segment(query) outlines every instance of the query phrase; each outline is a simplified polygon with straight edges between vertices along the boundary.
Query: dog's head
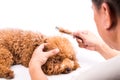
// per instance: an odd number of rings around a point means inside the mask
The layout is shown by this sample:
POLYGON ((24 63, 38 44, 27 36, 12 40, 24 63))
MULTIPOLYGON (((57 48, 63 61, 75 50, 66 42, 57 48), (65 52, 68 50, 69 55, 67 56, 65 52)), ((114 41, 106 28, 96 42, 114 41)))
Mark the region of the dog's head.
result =
POLYGON ((78 63, 77 62, 76 55, 75 57, 75 52, 71 44, 68 39, 67 39, 63 37, 57 36, 53 36, 55 37, 50 37, 45 40, 46 43, 49 43, 45 46, 44 51, 48 51, 52 49, 58 48, 60 51, 58 54, 53 56, 48 59, 46 63, 42 66, 42 68, 44 72, 45 73, 49 75, 54 74, 68 73, 72 71, 73 70, 74 70, 79 67, 78 63))

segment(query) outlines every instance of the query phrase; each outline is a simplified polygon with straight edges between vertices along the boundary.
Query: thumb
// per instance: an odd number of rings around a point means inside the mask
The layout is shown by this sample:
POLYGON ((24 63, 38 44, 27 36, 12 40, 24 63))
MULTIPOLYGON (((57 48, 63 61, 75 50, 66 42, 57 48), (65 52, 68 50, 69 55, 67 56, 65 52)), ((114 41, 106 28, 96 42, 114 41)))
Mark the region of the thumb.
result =
POLYGON ((37 50, 41 52, 42 52, 45 46, 46 44, 47 46, 47 43, 43 43, 34 50, 38 51, 37 50))
POLYGON ((57 48, 52 50, 51 50, 46 53, 46 57, 49 57, 54 55, 58 53, 59 51, 59 49, 57 48))

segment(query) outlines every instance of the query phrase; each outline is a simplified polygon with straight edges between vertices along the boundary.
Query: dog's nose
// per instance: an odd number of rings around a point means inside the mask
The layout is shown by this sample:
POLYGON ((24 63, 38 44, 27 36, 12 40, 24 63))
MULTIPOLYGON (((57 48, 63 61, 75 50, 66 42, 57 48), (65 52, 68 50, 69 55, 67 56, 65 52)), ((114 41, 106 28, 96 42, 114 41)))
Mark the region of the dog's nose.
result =
POLYGON ((65 68, 65 73, 67 73, 71 72, 71 69, 69 68, 65 68))

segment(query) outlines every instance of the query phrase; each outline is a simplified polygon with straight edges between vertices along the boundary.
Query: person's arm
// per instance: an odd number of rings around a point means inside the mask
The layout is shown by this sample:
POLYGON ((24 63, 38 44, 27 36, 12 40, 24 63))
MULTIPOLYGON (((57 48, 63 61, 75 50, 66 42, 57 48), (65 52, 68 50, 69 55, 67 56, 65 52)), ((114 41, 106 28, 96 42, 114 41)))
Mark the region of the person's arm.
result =
POLYGON ((80 47, 86 48, 87 49, 96 51, 100 53, 105 59, 109 59, 115 56, 119 55, 120 51, 115 50, 111 48, 102 40, 97 37, 92 33, 88 31, 77 31, 79 32, 74 32, 73 35, 76 39, 80 47))
POLYGON ((100 44, 96 46, 96 51, 98 51, 105 59, 109 59, 118 55, 120 55, 120 51, 118 51, 109 47, 108 45, 103 42, 100 43, 100 44))
POLYGON ((47 77, 43 72, 40 65, 37 63, 35 63, 29 67, 30 77, 31 75, 31 80, 48 80, 47 77))
POLYGON ((31 78, 31 80, 47 80, 47 77, 43 72, 41 68, 42 65, 45 64, 46 60, 47 62, 48 57, 52 56, 58 53, 59 51, 59 49, 54 49, 47 52, 43 52, 44 46, 46 44, 42 44, 36 49, 34 50, 36 51, 34 51, 31 59, 29 65, 29 70, 31 78))

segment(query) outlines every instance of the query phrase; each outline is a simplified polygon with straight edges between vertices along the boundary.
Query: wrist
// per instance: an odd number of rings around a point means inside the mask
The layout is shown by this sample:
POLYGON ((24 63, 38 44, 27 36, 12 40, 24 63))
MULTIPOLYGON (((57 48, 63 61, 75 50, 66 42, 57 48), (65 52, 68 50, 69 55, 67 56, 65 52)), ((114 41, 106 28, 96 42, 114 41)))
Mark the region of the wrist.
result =
POLYGON ((30 61, 29 66, 29 68, 36 67, 41 67, 43 65, 39 63, 41 62, 36 61, 32 61, 34 60, 30 61))
POLYGON ((100 53, 101 53, 106 45, 103 43, 98 43, 96 46, 96 51, 100 53))
POLYGON ((37 64, 39 63, 33 63, 35 64, 30 64, 29 67, 29 71, 32 73, 38 70, 41 70, 41 65, 37 64))
POLYGON ((97 48, 95 50, 100 53, 101 53, 103 47, 104 48, 106 46, 104 42, 102 41, 98 41, 95 46, 97 48))
POLYGON ((97 47, 96 51, 100 53, 105 59, 109 59, 118 55, 119 53, 120 52, 116 50, 111 48, 105 43, 103 42, 104 43, 100 43, 97 47))
POLYGON ((34 65, 30 65, 29 67, 30 77, 31 75, 31 80, 48 80, 46 76, 42 70, 41 66, 37 63, 38 64, 35 63, 34 65))

